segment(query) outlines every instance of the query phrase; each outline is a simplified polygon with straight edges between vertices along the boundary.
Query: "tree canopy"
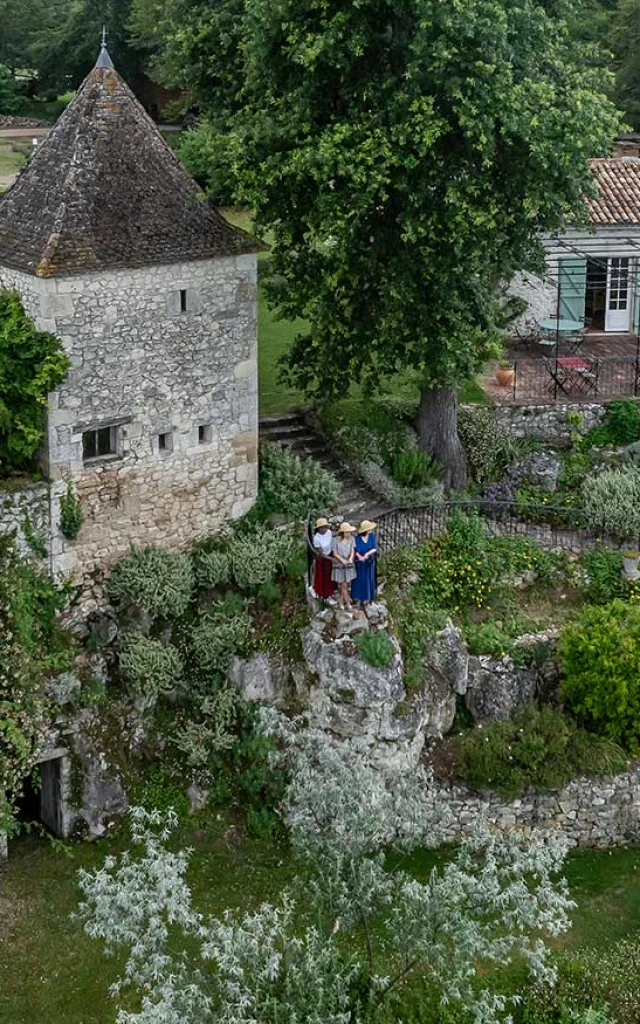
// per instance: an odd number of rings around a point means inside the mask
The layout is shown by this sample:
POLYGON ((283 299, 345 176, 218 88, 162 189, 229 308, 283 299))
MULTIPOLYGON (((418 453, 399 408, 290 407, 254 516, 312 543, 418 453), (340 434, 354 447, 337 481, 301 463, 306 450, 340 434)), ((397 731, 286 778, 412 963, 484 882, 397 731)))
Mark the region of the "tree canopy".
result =
POLYGON ((583 198, 591 186, 588 158, 606 153, 618 127, 617 113, 602 92, 607 78, 589 64, 585 47, 573 40, 564 19, 533 0, 462 0, 452 5, 433 0, 362 0, 357 4, 303 0, 224 0, 211 9, 199 0, 172 0, 166 11, 170 23, 178 11, 190 28, 166 37, 165 66, 181 62, 210 122, 200 130, 212 185, 231 172, 237 200, 255 209, 257 231, 271 232, 277 287, 270 296, 285 317, 304 316, 310 328, 294 342, 288 369, 296 384, 315 396, 341 395, 357 380, 369 388, 396 371, 415 371, 424 395, 420 421, 423 445, 448 466, 448 483, 464 484, 464 464, 456 438, 453 390, 478 371, 492 349, 506 318, 500 290, 517 269, 541 267, 538 233, 584 217, 583 198), (222 68, 231 53, 232 76, 222 68))

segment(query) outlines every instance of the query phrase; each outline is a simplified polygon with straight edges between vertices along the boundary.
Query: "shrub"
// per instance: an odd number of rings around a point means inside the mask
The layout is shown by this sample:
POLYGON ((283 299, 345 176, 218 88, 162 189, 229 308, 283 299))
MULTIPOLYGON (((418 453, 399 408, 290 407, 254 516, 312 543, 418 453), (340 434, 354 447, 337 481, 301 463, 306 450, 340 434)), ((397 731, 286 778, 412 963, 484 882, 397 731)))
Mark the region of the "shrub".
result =
POLYGON ((574 953, 561 955, 556 958, 557 977, 555 985, 535 984, 527 992, 523 1001, 522 1022, 527 1024, 572 1024, 575 1020, 589 1024, 611 1021, 617 1024, 637 1024, 640 1020, 640 941, 633 937, 622 939, 606 948, 582 949, 574 953), (595 1020, 581 1016, 589 1010, 600 1013, 595 1020))
POLYGON ((511 436, 496 425, 494 413, 491 409, 480 407, 459 410, 458 427, 460 439, 466 451, 469 469, 472 476, 477 482, 487 482, 501 476, 506 468, 517 454, 517 445, 511 436))
POLYGON ((84 519, 84 514, 80 503, 77 498, 74 487, 73 482, 69 480, 65 491, 60 500, 60 530, 65 538, 72 540, 76 538, 84 519))
POLYGON ((196 708, 190 708, 188 713, 179 713, 172 737, 172 744, 179 752, 186 768, 191 777, 203 785, 211 785, 216 755, 231 748, 236 740, 233 730, 238 714, 239 696, 236 690, 228 686, 224 686, 214 692, 206 694, 200 701, 196 708))
POLYGON ((442 488, 440 483, 434 479, 431 483, 418 488, 412 487, 404 487, 395 482, 384 467, 373 461, 366 459, 352 466, 353 470, 371 492, 381 500, 393 506, 400 507, 418 507, 439 501, 442 497, 442 488))
POLYGON ((498 657, 514 654, 513 638, 509 631, 504 628, 502 624, 495 621, 489 621, 478 623, 468 623, 464 628, 464 636, 470 654, 475 655, 483 654, 498 657))
POLYGON ((374 667, 383 668, 389 668, 393 661, 395 650, 393 643, 385 633, 367 630, 357 637, 356 642, 361 658, 368 664, 374 667))
POLYGON ((177 618, 184 614, 190 601, 194 586, 193 568, 190 558, 184 554, 157 548, 133 548, 114 568, 109 579, 109 593, 112 600, 122 604, 135 606, 153 618, 177 618))
POLYGON ((213 589, 229 582, 231 577, 231 559, 228 551, 220 550, 203 551, 198 552, 194 559, 194 567, 196 583, 200 587, 213 589))
POLYGON ((159 698, 175 690, 182 678, 184 665, 176 648, 160 640, 149 638, 140 634, 124 636, 120 644, 119 659, 121 674, 130 695, 138 700, 146 707, 153 707, 159 698))
POLYGON ((627 538, 637 543, 640 536, 640 470, 634 467, 626 467, 617 469, 612 469, 587 477, 583 486, 583 501, 587 519, 592 528, 602 529, 621 539, 627 538))
POLYGON ((563 667, 562 698, 575 713, 594 726, 598 732, 633 751, 638 750, 640 738, 640 606, 617 600, 607 605, 585 608, 577 619, 565 627, 560 639, 558 651, 563 667))
POLYGON ((625 593, 625 582, 622 578, 622 554, 618 551, 598 546, 584 552, 579 560, 585 575, 585 594, 587 601, 593 604, 607 604, 617 598, 623 597, 625 593))
POLYGON ((148 811, 158 810, 164 813, 172 808, 180 821, 185 821, 189 814, 189 802, 180 780, 176 778, 172 771, 164 766, 155 764, 147 767, 143 775, 133 779, 128 788, 129 799, 137 806, 143 807, 148 811))
POLYGON ((470 606, 484 607, 487 603, 497 579, 497 568, 494 560, 489 556, 483 524, 479 516, 474 514, 467 516, 456 511, 449 519, 446 531, 421 549, 420 586, 424 600, 433 607, 440 607, 459 611, 470 606))
POLYGON ((603 423, 589 432, 588 441, 594 445, 627 445, 640 440, 640 408, 636 402, 629 400, 614 400, 608 404, 603 423))
POLYGON ((193 628, 190 638, 189 647, 197 669, 205 676, 219 677, 226 674, 230 659, 234 654, 243 655, 249 652, 252 624, 250 617, 246 614, 238 614, 230 618, 206 616, 193 628))
POLYGON ((291 520, 305 518, 309 511, 331 508, 337 504, 339 497, 339 484, 335 477, 312 459, 303 459, 279 445, 264 443, 260 451, 260 476, 259 513, 264 516, 274 513, 284 514, 291 520))
POLYGON ((434 460, 422 450, 416 448, 412 448, 398 452, 393 459, 391 469, 391 474, 395 482, 402 487, 414 489, 425 487, 435 482, 438 475, 438 468, 434 460))
POLYGON ((403 656, 405 683, 408 689, 417 689, 424 683, 424 672, 422 658, 427 640, 446 627, 448 620, 447 613, 441 609, 432 607, 422 599, 419 591, 413 591, 400 603, 392 607, 394 621, 403 656))
POLYGON ((49 393, 55 390, 63 380, 70 366, 60 341, 52 335, 37 330, 25 312, 19 297, 13 293, 0 290, 0 475, 13 471, 30 468, 37 455, 44 435, 46 410, 49 393))
POLYGON ((234 537, 229 547, 229 556, 233 578, 238 586, 244 589, 254 589, 273 579, 277 572, 287 565, 292 555, 295 544, 295 539, 290 532, 281 530, 270 530, 263 528, 248 534, 240 534, 234 537))
POLYGON ((475 789, 492 789, 509 799, 520 795, 529 787, 536 789, 562 788, 573 776, 582 774, 597 775, 622 771, 627 767, 624 752, 614 744, 593 736, 580 728, 569 718, 548 706, 528 708, 509 722, 494 722, 485 727, 472 729, 453 738, 452 745, 456 766, 467 783, 475 789))

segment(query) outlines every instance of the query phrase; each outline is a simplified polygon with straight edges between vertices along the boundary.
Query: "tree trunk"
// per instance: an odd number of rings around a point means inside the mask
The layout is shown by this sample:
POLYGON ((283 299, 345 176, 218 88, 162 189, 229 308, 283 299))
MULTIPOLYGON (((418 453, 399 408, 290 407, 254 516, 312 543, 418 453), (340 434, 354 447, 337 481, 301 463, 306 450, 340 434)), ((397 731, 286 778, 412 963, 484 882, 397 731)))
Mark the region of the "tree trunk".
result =
POLYGON ((463 490, 467 483, 467 468, 466 455, 459 439, 457 425, 458 404, 456 392, 450 388, 426 389, 422 389, 416 424, 420 440, 420 447, 440 462, 444 468, 444 485, 446 490, 463 490))

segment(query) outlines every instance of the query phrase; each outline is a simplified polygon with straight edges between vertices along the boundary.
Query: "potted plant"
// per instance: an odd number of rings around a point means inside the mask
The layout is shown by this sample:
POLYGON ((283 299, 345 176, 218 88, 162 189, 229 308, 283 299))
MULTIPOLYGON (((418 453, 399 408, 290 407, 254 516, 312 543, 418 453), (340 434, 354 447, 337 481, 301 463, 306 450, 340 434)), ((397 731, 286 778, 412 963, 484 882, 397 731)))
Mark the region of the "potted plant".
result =
POLYGON ((626 548, 621 551, 623 562, 623 576, 628 579, 636 579, 640 576, 640 572, 638 568, 638 563, 640 559, 640 551, 634 549, 626 548))
POLYGON ((515 366, 510 360, 501 360, 499 363, 495 374, 497 383, 501 386, 512 386, 515 379, 515 366))

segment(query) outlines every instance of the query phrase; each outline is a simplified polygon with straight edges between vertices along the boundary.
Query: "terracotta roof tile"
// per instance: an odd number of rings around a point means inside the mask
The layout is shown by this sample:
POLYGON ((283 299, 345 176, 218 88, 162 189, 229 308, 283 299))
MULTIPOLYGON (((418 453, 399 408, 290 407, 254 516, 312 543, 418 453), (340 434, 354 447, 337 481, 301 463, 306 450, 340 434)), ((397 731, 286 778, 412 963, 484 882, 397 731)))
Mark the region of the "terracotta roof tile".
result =
POLYGON ((75 275, 88 272, 236 255, 260 250, 263 246, 244 232, 230 225, 205 197, 117 72, 109 66, 94 68, 65 112, 0 202, 0 263, 42 277, 75 275))
POLYGON ((609 226, 622 225, 640 225, 640 157, 623 157, 621 158, 606 158, 591 160, 591 166, 598 189, 598 198, 587 200, 592 224, 609 226))

